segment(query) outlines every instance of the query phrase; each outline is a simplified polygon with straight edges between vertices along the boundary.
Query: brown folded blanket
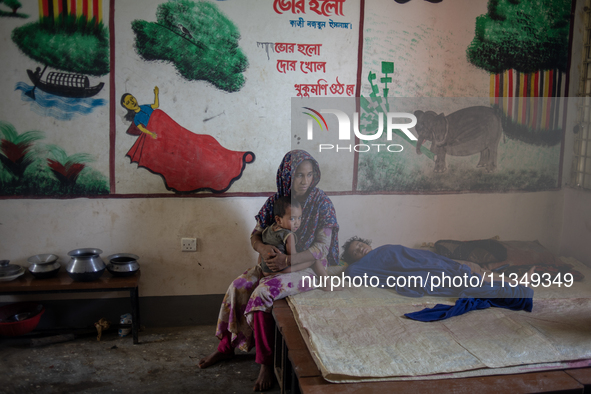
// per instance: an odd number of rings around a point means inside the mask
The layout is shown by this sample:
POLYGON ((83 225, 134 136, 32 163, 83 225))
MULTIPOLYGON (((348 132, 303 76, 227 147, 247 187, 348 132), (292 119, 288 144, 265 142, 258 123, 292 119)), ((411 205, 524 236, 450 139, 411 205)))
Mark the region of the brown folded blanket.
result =
POLYGON ((463 260, 473 262, 488 270, 497 269, 501 272, 508 274, 516 273, 520 277, 527 272, 535 265, 538 274, 550 273, 553 277, 558 274, 572 273, 574 281, 581 281, 585 276, 580 272, 575 270, 573 266, 562 261, 537 241, 497 241, 493 239, 466 241, 448 240, 440 240, 435 243, 435 248, 438 254, 456 260, 463 260))
POLYGON ((486 239, 482 240, 465 241, 447 240, 440 240, 435 243, 435 248, 438 254, 456 260, 464 260, 473 262, 479 265, 505 261, 507 258, 507 249, 498 241, 491 239, 486 239))

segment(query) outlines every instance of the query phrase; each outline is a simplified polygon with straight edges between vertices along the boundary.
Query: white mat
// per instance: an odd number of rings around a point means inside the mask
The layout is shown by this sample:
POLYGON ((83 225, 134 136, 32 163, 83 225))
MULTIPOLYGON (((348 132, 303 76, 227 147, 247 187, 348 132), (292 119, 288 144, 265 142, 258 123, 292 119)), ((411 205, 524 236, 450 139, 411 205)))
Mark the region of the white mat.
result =
POLYGON ((425 323, 407 319, 402 315, 441 303, 453 304, 455 299, 434 297, 414 298, 403 297, 391 290, 367 288, 348 289, 337 292, 325 292, 318 290, 290 297, 288 301, 309 348, 324 378, 332 382, 349 382, 386 380, 435 379, 501 374, 522 373, 527 371, 571 368, 591 365, 591 271, 576 260, 566 260, 587 277, 569 288, 555 286, 535 288, 533 313, 495 308, 476 311, 438 322, 425 323))

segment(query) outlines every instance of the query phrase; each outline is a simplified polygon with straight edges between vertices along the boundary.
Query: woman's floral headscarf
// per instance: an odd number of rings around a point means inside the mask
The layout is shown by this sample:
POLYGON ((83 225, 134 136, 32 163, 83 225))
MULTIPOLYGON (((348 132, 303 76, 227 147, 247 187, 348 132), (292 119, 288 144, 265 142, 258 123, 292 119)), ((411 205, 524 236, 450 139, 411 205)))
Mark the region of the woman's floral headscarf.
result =
POLYGON ((300 227, 296 233, 298 242, 296 247, 298 251, 307 250, 314 243, 316 232, 323 228, 332 228, 331 242, 327 258, 329 265, 338 265, 338 255, 339 251, 338 244, 338 226, 335 209, 331 201, 324 192, 316 187, 320 180, 321 174, 318 163, 308 152, 301 150, 292 150, 285 155, 278 169, 276 179, 278 192, 269 198, 260 210, 259 214, 255 217, 262 228, 269 226, 274 222, 273 208, 275 200, 279 197, 291 194, 292 181, 294 172, 303 161, 308 160, 312 163, 314 175, 306 200, 302 206, 302 219, 300 227))

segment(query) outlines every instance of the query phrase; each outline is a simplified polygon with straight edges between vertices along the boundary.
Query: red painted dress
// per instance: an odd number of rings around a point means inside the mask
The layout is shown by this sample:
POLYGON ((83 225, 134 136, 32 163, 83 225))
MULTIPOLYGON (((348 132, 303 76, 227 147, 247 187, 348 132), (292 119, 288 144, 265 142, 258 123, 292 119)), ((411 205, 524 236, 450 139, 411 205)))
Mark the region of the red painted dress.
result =
MULTIPOLYGON (((163 111, 156 109, 151 113, 146 129, 157 134, 157 140, 142 132, 127 154, 133 163, 163 177, 167 189, 180 193, 201 191, 224 192, 229 189, 232 183, 241 177, 246 164, 254 161, 255 155, 251 152, 235 151, 229 150, 220 145, 216 139, 209 135, 196 134, 178 124, 163 111)), ((128 133, 137 135, 140 129, 136 131, 128 131, 128 133)))

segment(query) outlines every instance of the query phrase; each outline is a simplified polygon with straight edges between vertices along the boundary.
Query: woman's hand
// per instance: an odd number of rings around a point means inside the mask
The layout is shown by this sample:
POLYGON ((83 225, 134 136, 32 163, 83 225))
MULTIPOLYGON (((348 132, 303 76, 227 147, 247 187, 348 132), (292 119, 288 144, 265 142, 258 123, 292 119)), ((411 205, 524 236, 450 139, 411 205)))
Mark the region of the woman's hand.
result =
POLYGON ((157 139, 157 134, 153 132, 149 132, 151 133, 149 134, 153 139, 157 139))
POLYGON ((290 256, 282 253, 277 253, 274 257, 269 259, 265 258, 265 262, 270 269, 274 272, 282 271, 283 270, 291 265, 291 261, 290 256))
POLYGON ((258 245, 256 250, 258 251, 262 259, 266 262, 275 257, 280 252, 275 246, 263 244, 261 241, 260 245, 258 245))

